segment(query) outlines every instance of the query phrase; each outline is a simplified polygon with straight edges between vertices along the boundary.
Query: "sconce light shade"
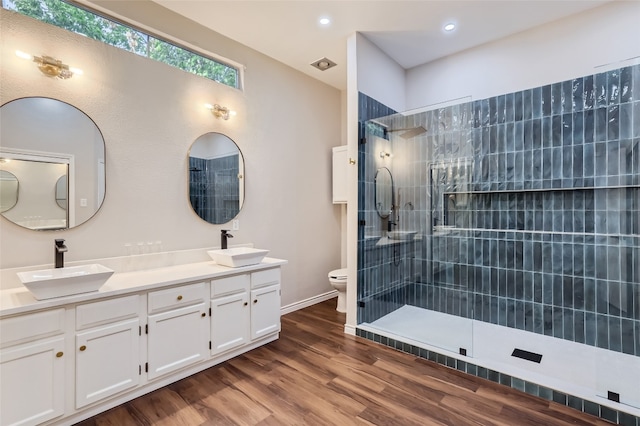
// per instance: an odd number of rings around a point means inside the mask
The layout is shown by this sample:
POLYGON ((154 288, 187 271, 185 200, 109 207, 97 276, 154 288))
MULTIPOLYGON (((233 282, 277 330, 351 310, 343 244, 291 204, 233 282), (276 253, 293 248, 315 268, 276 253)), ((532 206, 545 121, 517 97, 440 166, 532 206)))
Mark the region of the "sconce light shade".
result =
POLYGON ((70 67, 59 60, 49 56, 43 55, 42 57, 34 56, 19 50, 15 52, 17 56, 24 59, 31 60, 36 63, 40 71, 48 77, 55 77, 61 79, 66 79, 70 78, 75 74, 79 75, 83 74, 83 71, 77 68, 70 67))
POLYGON ((221 118, 225 120, 229 120, 230 116, 235 116, 236 112, 226 107, 224 107, 218 104, 210 105, 212 104, 205 104, 205 107, 210 110, 213 115, 217 118, 221 118))

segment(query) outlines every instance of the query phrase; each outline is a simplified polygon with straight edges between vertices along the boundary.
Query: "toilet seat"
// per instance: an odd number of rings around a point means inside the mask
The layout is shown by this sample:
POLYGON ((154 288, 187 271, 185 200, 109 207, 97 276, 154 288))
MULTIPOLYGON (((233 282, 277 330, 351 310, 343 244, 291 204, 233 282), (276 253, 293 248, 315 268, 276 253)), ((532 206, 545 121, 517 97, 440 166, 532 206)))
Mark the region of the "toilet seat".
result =
POLYGON ((329 272, 328 276, 330 279, 339 280, 346 280, 347 278, 347 268, 342 268, 344 269, 337 269, 330 272, 329 272))

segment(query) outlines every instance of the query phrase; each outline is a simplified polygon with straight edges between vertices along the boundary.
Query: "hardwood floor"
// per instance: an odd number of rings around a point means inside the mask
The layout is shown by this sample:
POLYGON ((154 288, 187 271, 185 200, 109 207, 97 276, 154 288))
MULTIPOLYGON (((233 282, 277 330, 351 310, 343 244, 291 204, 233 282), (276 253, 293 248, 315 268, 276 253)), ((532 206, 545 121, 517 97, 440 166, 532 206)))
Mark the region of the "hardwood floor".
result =
POLYGON ((282 332, 279 340, 151 393, 80 423, 84 426, 117 425, 400 425, 509 425, 611 425, 605 421, 552 402, 545 400, 405 354, 361 338, 343 334, 344 315, 335 312, 335 299, 287 315, 282 318, 282 332))

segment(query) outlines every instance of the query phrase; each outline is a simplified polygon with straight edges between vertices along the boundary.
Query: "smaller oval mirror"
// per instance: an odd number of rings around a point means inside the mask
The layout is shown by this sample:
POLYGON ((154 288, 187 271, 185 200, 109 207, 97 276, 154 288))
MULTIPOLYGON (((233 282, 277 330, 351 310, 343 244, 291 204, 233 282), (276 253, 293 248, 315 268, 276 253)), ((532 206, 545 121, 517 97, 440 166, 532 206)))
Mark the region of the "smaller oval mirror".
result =
POLYGON ((0 212, 8 211, 16 205, 18 200, 18 191, 19 183, 17 178, 14 174, 4 170, 0 170, 0 212))
POLYGON ((240 150, 233 140, 224 134, 212 132, 198 137, 191 147, 188 160, 189 176, 189 197, 191 206, 196 214, 201 218, 211 224, 222 224, 230 221, 237 216, 243 205, 244 197, 244 160, 240 150))
POLYGON ((391 173, 389 169, 385 167, 382 167, 377 170, 375 178, 375 198, 376 210, 381 218, 387 218, 391 213, 393 206, 393 181, 391 173))
POLYGON ((55 197, 57 205, 61 208, 65 210, 67 209, 68 197, 68 192, 67 175, 63 175, 57 180, 55 190, 55 197))

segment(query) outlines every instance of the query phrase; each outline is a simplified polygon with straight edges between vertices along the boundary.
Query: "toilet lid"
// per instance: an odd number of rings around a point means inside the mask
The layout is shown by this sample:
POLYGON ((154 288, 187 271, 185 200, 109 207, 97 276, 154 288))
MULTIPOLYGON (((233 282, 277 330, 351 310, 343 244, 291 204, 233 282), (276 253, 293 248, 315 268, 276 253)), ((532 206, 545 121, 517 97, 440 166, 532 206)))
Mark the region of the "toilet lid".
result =
POLYGON ((328 274, 329 278, 336 279, 346 279, 347 277, 347 268, 342 269, 333 270, 328 274))

